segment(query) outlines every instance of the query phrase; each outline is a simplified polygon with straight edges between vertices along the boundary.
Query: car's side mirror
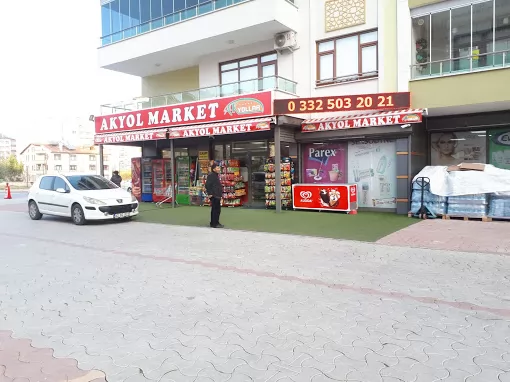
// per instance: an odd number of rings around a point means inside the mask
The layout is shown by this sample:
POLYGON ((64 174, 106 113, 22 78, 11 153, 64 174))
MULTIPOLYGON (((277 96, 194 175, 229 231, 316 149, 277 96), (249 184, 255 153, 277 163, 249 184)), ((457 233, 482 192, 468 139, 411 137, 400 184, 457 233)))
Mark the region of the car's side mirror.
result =
POLYGON ((63 188, 57 188, 55 191, 58 193, 63 193, 61 194, 66 193, 68 192, 63 188))

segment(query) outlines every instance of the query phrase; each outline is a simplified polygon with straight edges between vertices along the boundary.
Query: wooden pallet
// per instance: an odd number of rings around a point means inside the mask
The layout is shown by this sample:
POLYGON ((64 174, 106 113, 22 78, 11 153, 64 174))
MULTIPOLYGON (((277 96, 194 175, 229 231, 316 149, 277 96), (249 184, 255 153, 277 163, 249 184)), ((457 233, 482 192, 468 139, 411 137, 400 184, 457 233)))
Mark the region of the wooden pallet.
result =
POLYGON ((449 220, 453 219, 456 220, 473 221, 477 221, 488 222, 492 221, 492 218, 486 217, 488 216, 480 217, 476 217, 457 215, 451 215, 447 214, 442 216, 443 221, 444 220, 449 220))

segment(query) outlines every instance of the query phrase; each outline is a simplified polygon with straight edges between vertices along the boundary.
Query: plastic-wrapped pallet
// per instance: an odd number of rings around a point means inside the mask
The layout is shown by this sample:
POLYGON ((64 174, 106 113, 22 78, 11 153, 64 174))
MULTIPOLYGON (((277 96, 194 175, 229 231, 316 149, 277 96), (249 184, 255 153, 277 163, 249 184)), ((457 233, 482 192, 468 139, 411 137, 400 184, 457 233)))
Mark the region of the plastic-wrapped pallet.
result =
MULTIPOLYGON (((429 191, 427 187, 423 192, 423 198, 424 206, 428 208, 431 212, 437 215, 445 215, 447 211, 447 197, 440 196, 433 194, 429 191)), ((411 211, 413 213, 417 213, 421 206, 422 190, 416 188, 412 190, 411 211)))
POLYGON ((486 217, 488 213, 488 194, 472 194, 468 195, 453 196, 448 197, 448 215, 456 216, 477 217, 486 217))
POLYGON ((500 195, 492 194, 490 199, 489 210, 489 216, 496 218, 510 218, 510 196, 506 195, 500 195))

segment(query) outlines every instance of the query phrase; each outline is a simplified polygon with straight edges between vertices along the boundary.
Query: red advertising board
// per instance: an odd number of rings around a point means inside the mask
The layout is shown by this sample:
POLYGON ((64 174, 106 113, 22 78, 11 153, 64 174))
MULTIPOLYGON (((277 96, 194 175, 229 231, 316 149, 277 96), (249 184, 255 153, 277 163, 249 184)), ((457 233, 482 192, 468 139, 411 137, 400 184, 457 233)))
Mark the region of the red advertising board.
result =
POLYGON ((357 203, 357 184, 296 184, 292 186, 292 191, 293 209, 321 210, 325 210, 349 212, 358 208, 357 203))
POLYGON ((411 123, 422 123, 422 111, 420 110, 411 109, 409 110, 381 113, 353 116, 347 116, 318 119, 303 121, 301 131, 304 133, 346 129, 368 127, 387 126, 411 123))
POLYGON ((257 93, 240 95, 233 97, 225 97, 213 99, 140 110, 95 117, 95 130, 96 134, 151 129, 162 127, 185 126, 200 124, 249 118, 273 116, 272 91, 266 91, 257 93))
POLYGON ((410 108, 410 92, 400 92, 396 93, 383 93, 350 95, 343 95, 326 97, 279 99, 274 101, 274 113, 277 115, 307 113, 339 112, 348 111, 385 110, 393 110, 406 108, 410 108))
POLYGON ((131 186, 132 190, 132 194, 139 200, 141 200, 141 190, 142 192, 141 185, 141 158, 132 158, 131 171, 131 176, 132 184, 131 186))

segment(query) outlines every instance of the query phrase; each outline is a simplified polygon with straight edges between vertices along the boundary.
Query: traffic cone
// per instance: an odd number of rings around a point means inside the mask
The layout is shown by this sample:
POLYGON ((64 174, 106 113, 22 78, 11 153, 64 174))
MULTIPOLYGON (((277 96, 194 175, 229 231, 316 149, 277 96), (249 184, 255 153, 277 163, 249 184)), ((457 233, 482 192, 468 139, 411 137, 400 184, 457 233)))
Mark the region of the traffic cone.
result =
POLYGON ((347 214, 352 215, 357 215, 357 210, 352 210, 347 214))
POLYGON ((5 192, 6 195, 5 195, 4 199, 12 199, 11 191, 10 188, 9 183, 6 183, 5 192))

